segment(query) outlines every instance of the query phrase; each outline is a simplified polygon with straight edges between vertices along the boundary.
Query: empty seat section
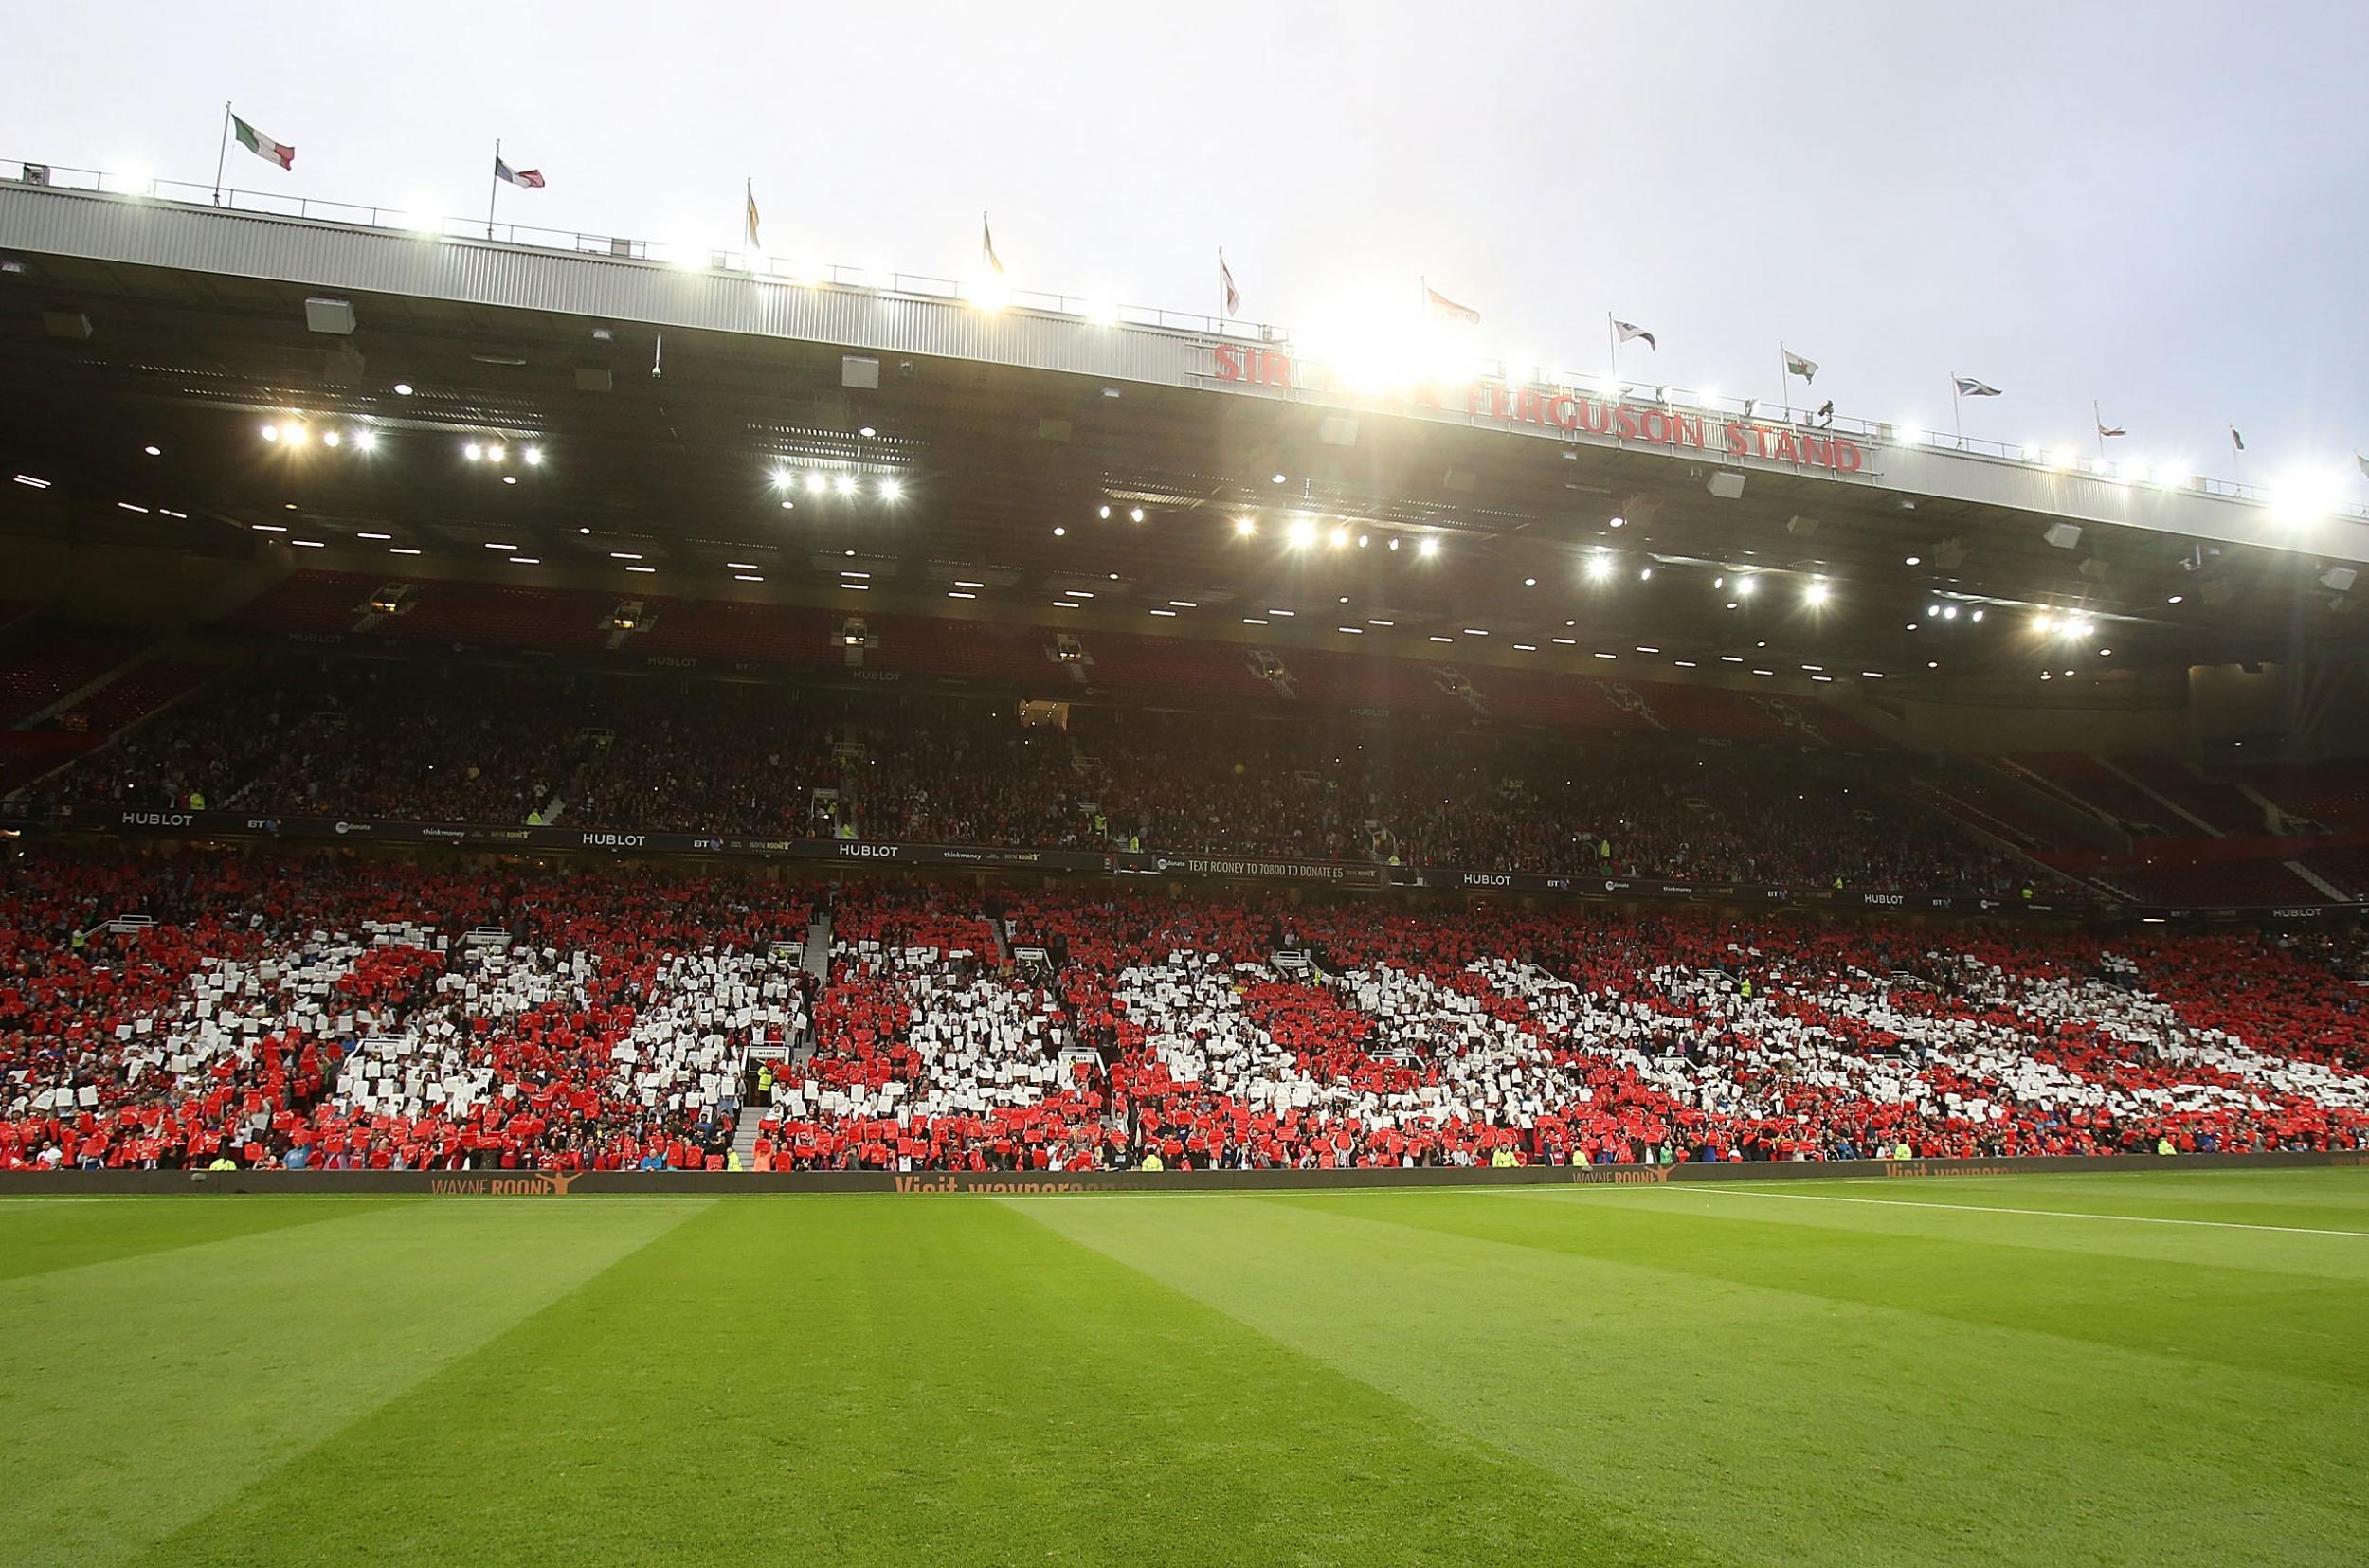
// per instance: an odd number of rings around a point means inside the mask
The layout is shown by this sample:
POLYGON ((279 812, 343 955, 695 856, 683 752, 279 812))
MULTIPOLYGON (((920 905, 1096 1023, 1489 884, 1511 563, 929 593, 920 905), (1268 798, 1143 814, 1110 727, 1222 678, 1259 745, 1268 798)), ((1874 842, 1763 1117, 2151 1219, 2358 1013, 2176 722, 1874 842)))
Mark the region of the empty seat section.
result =
POLYGON ((104 735, 138 720, 221 673, 223 666, 159 658, 139 665, 106 685, 72 711, 88 733, 104 735))
POLYGON ((2369 900, 2369 846, 2354 846, 2339 849, 2311 851, 2302 856, 2302 862, 2314 874, 2355 899, 2369 900))
POLYGON ((134 654, 137 644, 122 639, 75 638, 19 651, 0 668, 0 723, 16 723, 35 713, 92 681, 134 654))
POLYGON ((1088 630, 1076 634, 1090 658, 1088 676, 1094 685, 1117 690, 1197 694, 1231 701, 1258 697, 1266 689, 1252 672, 1249 648, 1239 644, 1088 630))
POLYGON ((1386 658, 1295 647, 1271 649, 1289 676, 1300 701, 1329 708, 1381 708, 1399 712, 1461 715, 1475 712, 1471 705, 1449 689, 1445 668, 1414 660, 1386 658))
POLYGON ((1491 713, 1502 718, 1546 724, 1575 730, 1647 735, 1670 732, 1669 727, 1657 720, 1641 686, 1539 670, 1494 668, 1485 671, 1482 681, 1491 713))
POLYGON ((2292 873, 2282 862, 2266 860, 2184 866, 2161 866, 2106 874, 2111 881, 2147 902, 2178 904, 2269 905, 2325 903, 2326 895, 2292 873))
POLYGON ((841 661, 830 639, 842 619, 820 608, 739 602, 671 599, 652 603, 653 622, 627 644, 635 651, 654 656, 811 668, 841 661))
POLYGON ((269 633, 328 633, 348 631, 366 612, 371 592, 397 578, 392 574, 380 578, 357 573, 309 570, 293 573, 226 617, 227 625, 269 633))
POLYGON ((2081 752, 2016 752, 2003 759, 2005 765, 2041 782, 2070 801, 2137 832, 2172 837, 2195 836, 2195 827, 2165 808, 2161 803, 2112 771, 2099 760, 2081 752))
POLYGON ((1985 832, 2037 850, 2063 847, 2066 830, 2029 806, 2014 792, 1970 776, 1921 781, 1910 791, 1944 812, 1985 832))
POLYGON ((609 616, 621 596, 613 593, 450 582, 419 585, 415 601, 402 615, 388 618, 379 629, 407 637, 561 652, 588 652, 605 646, 614 630, 609 616))
POLYGON ((1068 679, 1049 652, 1057 634, 1048 628, 891 615, 863 617, 877 641, 865 655, 866 666, 914 674, 1005 681, 1040 688, 1068 679))
POLYGON ((2218 832, 2238 837, 2255 836, 2265 832, 2264 811, 2231 784, 2201 780, 2178 759, 2158 755, 2137 754, 2113 758, 2116 766, 2218 832))
POLYGON ((2266 769, 2249 776, 2249 782, 2288 814, 2306 817, 2334 827, 2369 830, 2369 759, 2346 758, 2266 769))

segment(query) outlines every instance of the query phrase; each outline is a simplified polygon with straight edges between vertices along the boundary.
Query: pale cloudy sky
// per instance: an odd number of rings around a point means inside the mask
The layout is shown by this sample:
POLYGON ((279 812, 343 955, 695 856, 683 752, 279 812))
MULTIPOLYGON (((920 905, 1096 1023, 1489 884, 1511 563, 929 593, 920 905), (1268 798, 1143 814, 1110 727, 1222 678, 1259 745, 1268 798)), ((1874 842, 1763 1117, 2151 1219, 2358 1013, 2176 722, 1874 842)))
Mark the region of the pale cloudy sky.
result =
POLYGON ((368 203, 481 212, 492 140, 551 178, 543 192, 503 192, 504 216, 594 233, 732 242, 744 174, 756 177, 769 252, 949 277, 969 272, 984 207, 1014 284, 1206 311, 1223 243, 1253 318, 1300 325, 1431 283, 1485 313, 1477 348, 1589 372, 1602 369, 1606 310, 1653 328, 1663 349, 1623 369, 1727 394, 1775 394, 1780 336, 1824 365, 1818 385, 1845 412, 1946 425, 1949 371, 1980 374, 2010 395, 1970 409, 1969 434, 2088 444, 2092 396, 2133 433, 2117 450, 2228 477, 2227 424, 2247 431, 2246 478, 2343 466, 2369 442, 2368 137, 2361 130, 2369 5, 2122 0, 2006 5, 1450 4, 1077 5, 352 4, 269 8, 89 1, 13 10, 0 69, 0 155, 210 181, 223 100, 300 153, 288 175, 232 150, 232 184, 368 203))

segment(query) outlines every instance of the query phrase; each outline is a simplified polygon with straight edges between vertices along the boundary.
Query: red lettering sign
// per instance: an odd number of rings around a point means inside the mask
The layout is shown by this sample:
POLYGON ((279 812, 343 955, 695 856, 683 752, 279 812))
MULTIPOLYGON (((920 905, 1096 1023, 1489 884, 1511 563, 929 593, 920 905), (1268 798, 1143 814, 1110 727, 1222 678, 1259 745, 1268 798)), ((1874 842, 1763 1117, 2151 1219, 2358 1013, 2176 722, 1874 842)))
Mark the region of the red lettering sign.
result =
MULTIPOLYGON (((1443 411, 1454 409, 1473 418, 1675 447, 1714 448, 1735 457, 1750 457, 1840 474, 1860 473, 1866 461, 1864 450, 1852 440, 1827 431, 1768 426, 1718 415, 1688 412, 1478 380, 1456 387, 1425 382, 1379 401, 1390 407, 1413 405, 1443 411)), ((1323 369, 1296 363, 1290 351, 1221 343, 1212 345, 1214 380, 1286 389, 1330 390, 1323 369)))

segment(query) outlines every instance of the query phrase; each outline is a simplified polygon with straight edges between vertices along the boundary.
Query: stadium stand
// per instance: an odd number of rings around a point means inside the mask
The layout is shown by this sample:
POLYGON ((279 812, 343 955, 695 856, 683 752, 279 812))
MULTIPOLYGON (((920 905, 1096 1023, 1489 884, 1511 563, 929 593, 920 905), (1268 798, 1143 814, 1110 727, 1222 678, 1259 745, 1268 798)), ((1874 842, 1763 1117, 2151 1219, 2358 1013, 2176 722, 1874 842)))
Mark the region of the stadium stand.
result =
POLYGON ((2369 758, 2336 758, 2305 765, 2288 765, 2249 772, 2246 782, 2271 800, 2287 816, 2299 817, 2331 829, 2369 830, 2369 758))
POLYGON ((92 734, 107 736, 184 696, 224 672, 222 665, 161 657, 134 665, 61 716, 61 720, 92 734))
POLYGON ((946 621, 893 614, 867 618, 877 644, 864 656, 867 668, 1023 684, 1053 685, 1060 676, 1047 651, 1053 637, 1042 628, 975 621, 946 621))
POLYGON ((94 754, 46 785, 58 798, 106 805, 231 807, 279 813, 329 812, 458 821, 520 822, 550 799, 578 739, 582 720, 563 708, 566 681, 497 670, 289 659, 262 662, 224 682, 197 704, 176 706, 94 754))
POLYGON ((1441 723, 1354 721, 1334 712, 1263 719, 1076 705, 1065 727, 1022 725, 1011 703, 868 688, 824 689, 678 676, 620 676, 487 665, 290 655, 264 658, 44 782, 41 799, 87 807, 190 808, 500 824, 550 821, 597 828, 804 836, 1022 847, 1095 847, 1866 888, 2004 894, 2048 874, 1887 791, 1773 757, 1747 771, 1668 746, 1603 748, 1441 723))
MULTIPOLYGON (((2248 799, 2232 784, 2205 780, 2178 760, 2159 755, 2116 755, 2111 764, 2134 780, 2179 807, 2214 833, 2240 837, 2261 835, 2266 828, 2264 808, 2248 799)), ((2195 832, 2193 823, 2177 831, 2195 832)))
POLYGON ((316 636, 347 632, 371 614, 371 596, 388 582, 356 573, 299 570, 287 576, 227 616, 225 623, 234 628, 264 633, 316 636))
POLYGON ((577 590, 545 589, 479 584, 438 582, 417 586, 417 591, 401 615, 388 617, 386 626, 412 639, 566 653, 592 652, 606 646, 614 631, 609 615, 616 597, 577 590))
POLYGON ((1086 657, 1089 679, 1096 686, 1156 694, 1244 703, 1260 695, 1263 683, 1252 672, 1248 650, 1239 645, 1097 631, 1077 637, 1086 657))
POLYGON ((44 641, 18 651, 0 665, 0 724, 14 724, 27 719, 105 675, 137 652, 136 642, 125 637, 73 636, 44 641))
POLYGON ((2179 837, 2195 834, 2198 829, 2102 761, 2080 752, 2022 752, 1993 759, 1995 764, 2134 834, 2143 836, 2179 837))
POLYGON ((2308 848, 2302 857, 2302 864, 2355 900, 2369 901, 2369 844, 2338 848, 2308 848))
POLYGON ((1274 684, 1279 693, 1288 688, 1294 701, 1329 709, 1382 708, 1398 713, 1465 717, 1487 708, 1477 679, 1445 666, 1295 647, 1262 651, 1283 673, 1274 684))
POLYGON ((2295 905, 2325 902, 2325 894, 2278 860, 2254 860, 2179 866, 2165 865, 2114 871, 2106 876, 2114 886, 2129 891, 2141 902, 2168 905, 2295 905))
POLYGON ((1998 839, 2030 850, 2042 851, 2063 847, 2064 829, 2029 806, 2007 787, 1990 783, 1966 771, 1943 778, 1915 781, 1909 792, 1939 811, 1998 839))
POLYGON ((528 588, 455 580, 374 580, 352 573, 298 571, 235 612, 226 622, 242 630, 308 634, 361 630, 389 639, 561 653, 623 652, 800 669, 842 667, 846 661, 838 630, 851 618, 865 623, 861 666, 894 673, 1014 685, 1038 695, 1075 696, 1081 689, 1252 699, 1261 691, 1293 707, 1371 710, 1459 718, 1484 712, 1580 730, 1853 750, 1889 750, 1882 739, 1829 704, 1708 686, 1583 676, 1496 666, 1471 667, 1290 646, 1264 649, 1285 678, 1265 680, 1254 671, 1260 649, 1252 645, 1002 622, 655 597, 642 601, 647 624, 620 640, 612 617, 624 598, 585 590, 528 588), (1082 680, 1053 651, 1064 635, 1079 645, 1082 680), (398 608, 379 614, 371 600, 388 589, 398 608))
POLYGON ((53 730, 0 730, 0 802, 98 745, 101 737, 53 730))
POLYGON ((687 658, 759 666, 816 667, 828 661, 828 638, 836 619, 823 610, 796 606, 732 602, 667 599, 646 602, 647 622, 637 632, 631 647, 654 658, 687 658))
POLYGON ((2369 1133, 2369 1002, 2344 974, 2358 939, 1830 925, 1558 910, 1400 909, 1091 891, 1024 892, 990 912, 989 895, 957 884, 848 880, 835 890, 714 872, 535 869, 233 855, 85 856, 30 852, 0 876, 0 1166, 236 1163, 389 1167, 716 1168, 741 1115, 758 1117, 757 1159, 803 1168, 1071 1168, 1125 1163, 1293 1165, 1725 1160, 2357 1147, 2369 1133), (817 993, 794 954, 818 898, 832 899, 829 973, 817 993), (1046 960, 1011 962, 1000 922, 1046 960))

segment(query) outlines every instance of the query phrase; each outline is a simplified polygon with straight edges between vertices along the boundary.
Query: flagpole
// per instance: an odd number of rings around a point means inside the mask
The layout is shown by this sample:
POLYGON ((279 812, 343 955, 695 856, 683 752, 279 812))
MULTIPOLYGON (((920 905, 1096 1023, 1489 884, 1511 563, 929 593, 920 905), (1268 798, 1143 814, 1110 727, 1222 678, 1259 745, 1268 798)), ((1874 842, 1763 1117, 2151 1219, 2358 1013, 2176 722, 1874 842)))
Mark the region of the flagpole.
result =
POLYGON ((213 192, 213 205, 221 206, 225 160, 226 156, 226 147, 229 136, 231 115, 231 102, 226 99, 224 119, 218 146, 217 172, 213 192))
POLYGON ((1783 410, 1786 424, 1791 424, 1790 392, 1790 355, 1782 339, 1781 341, 1781 406, 1783 410))
POLYGON ((2105 437, 2100 401, 2093 398, 2093 425, 2097 433, 2097 442, 2101 463, 2106 460, 2105 437))
POLYGON ((500 166, 501 142, 497 136, 494 171, 489 176, 489 194, 486 236, 490 242, 494 237, 496 202, 499 184, 498 171, 500 166))
POLYGON ((1963 447, 1962 420, 1962 391, 1959 381, 1953 372, 1951 377, 1953 388, 1953 409, 1954 424, 1958 447, 1962 453, 1963 447))
POLYGON ((1618 347, 1619 339, 1614 318, 1608 310, 1607 315, 1608 349, 1610 359, 1610 395, 1616 403, 1621 401, 1621 387, 1618 372, 1618 347))
POLYGON ((1220 266, 1220 274, 1217 281, 1218 319, 1221 325, 1225 319, 1225 290, 1224 286, 1225 269, 1222 247, 1217 248, 1220 266))

